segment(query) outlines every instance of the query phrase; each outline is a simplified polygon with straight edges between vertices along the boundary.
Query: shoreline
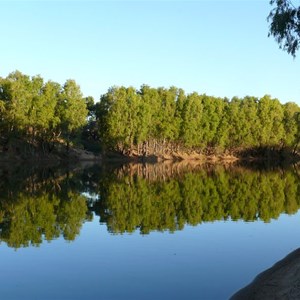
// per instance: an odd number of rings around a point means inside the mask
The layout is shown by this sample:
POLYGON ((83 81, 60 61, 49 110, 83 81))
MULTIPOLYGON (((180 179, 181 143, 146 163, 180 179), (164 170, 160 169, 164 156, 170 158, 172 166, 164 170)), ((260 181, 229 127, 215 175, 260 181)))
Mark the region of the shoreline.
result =
POLYGON ((286 163, 291 164, 296 163, 300 161, 300 156, 297 154, 287 153, 283 156, 277 155, 268 156, 260 155, 256 156, 250 155, 246 156, 242 156, 226 154, 220 154, 208 155, 195 153, 189 154, 182 154, 172 153, 174 154, 162 155, 140 156, 127 156, 119 154, 106 155, 102 156, 101 160, 107 162, 114 162, 147 163, 176 162, 193 162, 213 164, 229 164, 241 162, 248 163, 262 163, 266 162, 273 163, 286 163))
POLYGON ((176 152, 164 154, 157 154, 140 156, 136 155, 126 155, 116 152, 110 152, 98 154, 82 149, 76 148, 72 148, 67 152, 58 152, 47 154, 37 153, 30 155, 25 155, 21 153, 7 152, 0 153, 0 163, 25 162, 63 162, 61 163, 88 161, 86 162, 105 163, 146 163, 179 162, 202 164, 228 164, 241 163, 258 164, 262 163, 275 164, 294 164, 300 162, 300 155, 286 150, 282 151, 278 150, 272 150, 266 149, 261 152, 253 150, 247 152, 246 150, 234 153, 207 154, 199 153, 195 151, 185 152, 176 152))
POLYGON ((300 293, 300 247, 290 253, 284 258, 277 262, 270 268, 257 275, 253 281, 243 288, 238 291, 233 295, 231 296, 230 300, 245 300, 266 299, 264 300, 273 299, 300 299, 300 293))

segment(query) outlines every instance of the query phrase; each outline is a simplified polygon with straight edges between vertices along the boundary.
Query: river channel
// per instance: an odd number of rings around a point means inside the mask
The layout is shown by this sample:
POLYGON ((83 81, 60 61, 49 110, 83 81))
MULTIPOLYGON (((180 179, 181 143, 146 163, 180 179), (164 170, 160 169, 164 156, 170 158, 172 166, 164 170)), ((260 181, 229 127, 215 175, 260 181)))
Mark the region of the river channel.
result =
POLYGON ((257 275, 300 246, 300 180, 298 168, 293 166, 286 168, 255 168, 236 166, 194 166, 175 164, 132 165, 118 166, 82 165, 63 168, 59 166, 3 166, 0 171, 0 241, 1 265, 0 282, 2 299, 205 299, 226 299, 251 282, 257 275))

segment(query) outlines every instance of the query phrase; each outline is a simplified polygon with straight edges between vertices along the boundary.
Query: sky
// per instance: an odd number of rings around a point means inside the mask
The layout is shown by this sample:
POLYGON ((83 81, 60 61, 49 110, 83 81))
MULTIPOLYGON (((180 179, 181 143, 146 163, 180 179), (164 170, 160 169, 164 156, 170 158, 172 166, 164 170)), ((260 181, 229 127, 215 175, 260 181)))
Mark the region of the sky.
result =
POLYGON ((143 83, 155 87, 164 87, 175 86, 183 89, 188 93, 195 91, 201 94, 230 98, 234 96, 243 97, 247 95, 261 97, 268 94, 284 103, 290 101, 300 104, 300 86, 299 82, 300 54, 295 58, 280 49, 272 37, 268 37, 269 24, 266 20, 271 8, 268 0, 242 0, 228 1, 224 0, 190 1, 143 1, 71 1, 4 1, 0 1, 1 12, 0 25, 2 29, 0 39, 0 76, 5 77, 11 72, 18 70, 25 74, 32 76, 39 74, 46 80, 52 80, 62 84, 68 79, 75 79, 80 86, 84 96, 93 96, 96 101, 112 86, 133 86, 138 89, 143 83))

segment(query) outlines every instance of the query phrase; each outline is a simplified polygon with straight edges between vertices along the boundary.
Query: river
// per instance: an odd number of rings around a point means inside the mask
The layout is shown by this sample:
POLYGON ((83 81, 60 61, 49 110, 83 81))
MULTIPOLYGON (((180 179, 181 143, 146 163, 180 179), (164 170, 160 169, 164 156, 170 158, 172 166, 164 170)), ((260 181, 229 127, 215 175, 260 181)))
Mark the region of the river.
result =
POLYGON ((195 167, 177 164, 132 165, 120 166, 82 165, 65 168, 58 166, 2 166, 0 173, 0 233, 1 269, 0 278, 2 299, 226 299, 252 281, 257 274, 268 268, 300 245, 300 237, 298 233, 300 226, 300 182, 297 168, 256 169, 243 167, 221 166, 199 166, 195 167))

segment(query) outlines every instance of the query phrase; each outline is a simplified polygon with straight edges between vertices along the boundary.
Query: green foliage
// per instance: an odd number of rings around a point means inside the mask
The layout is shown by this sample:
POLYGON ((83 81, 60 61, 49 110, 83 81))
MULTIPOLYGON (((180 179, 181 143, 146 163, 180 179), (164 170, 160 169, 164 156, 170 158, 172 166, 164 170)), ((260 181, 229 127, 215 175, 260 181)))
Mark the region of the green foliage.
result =
POLYGON ((37 146, 42 146, 44 150, 44 145, 53 141, 62 134, 68 140, 79 130, 85 125, 87 117, 87 104, 84 100, 79 87, 74 80, 67 80, 62 88, 58 83, 50 81, 46 82, 39 76, 32 77, 25 75, 18 71, 14 71, 5 78, 0 78, 0 111, 1 119, 0 128, 2 145, 6 145, 11 138, 16 137, 23 139, 28 143, 37 146))
POLYGON ((268 17, 268 21, 270 22, 269 32, 269 36, 272 35, 281 48, 289 53, 295 57, 296 52, 299 48, 300 34, 300 7, 295 7, 291 0, 271 0, 270 3, 272 5, 276 5, 272 9, 268 17))
POLYGON ((137 151, 139 155, 162 153, 176 149, 194 149, 208 153, 228 150, 233 151, 251 149, 258 147, 271 148, 294 147, 298 142, 299 131, 297 119, 299 108, 296 104, 290 104, 282 105, 277 99, 273 99, 267 95, 259 99, 254 97, 234 98, 230 100, 226 98, 218 98, 194 93, 186 95, 183 90, 173 87, 168 89, 160 88, 155 89, 148 86, 142 86, 140 90, 122 87, 113 87, 102 97, 96 111, 96 117, 100 135, 106 147, 127 154, 137 151))
POLYGON ((284 114, 282 106, 277 99, 272 99, 267 95, 260 100, 259 105, 259 109, 258 113, 259 119, 261 125, 261 129, 259 139, 261 146, 274 146, 279 145, 283 137, 284 133, 284 127, 283 120, 284 114))
POLYGON ((201 124, 203 106, 202 104, 201 97, 197 93, 193 93, 193 94, 186 96, 182 106, 181 113, 181 117, 182 119, 181 124, 180 137, 184 144, 189 147, 197 146, 201 146, 201 141, 202 143, 201 137, 202 129, 200 124, 201 124))
POLYGON ((159 121, 157 129, 158 135, 158 139, 165 139, 173 141, 177 139, 179 135, 179 121, 176 117, 176 103, 179 91, 176 87, 171 87, 170 89, 158 88, 158 93, 160 101, 159 116, 159 121))
POLYGON ((107 143, 112 143, 116 146, 118 150, 122 151, 126 148, 130 147, 135 141, 139 139, 140 134, 138 125, 139 125, 138 119, 140 103, 140 97, 132 87, 128 88, 122 87, 120 88, 112 87, 106 95, 102 97, 99 107, 98 114, 102 120, 100 123, 103 127, 101 132, 103 139, 107 143))
POLYGON ((295 145, 297 143, 298 139, 298 131, 299 133, 298 125, 299 127, 298 121, 298 117, 300 110, 298 105, 294 103, 289 102, 284 105, 284 122, 283 120, 284 125, 284 129, 285 135, 284 133, 283 141, 285 145, 291 147, 295 145))
POLYGON ((175 87, 165 88, 154 88, 144 85, 138 90, 132 87, 111 87, 96 104, 91 96, 84 98, 79 87, 74 80, 67 80, 63 86, 52 81, 45 82, 41 76, 27 76, 16 70, 5 78, 0 78, 0 144, 4 150, 9 148, 10 143, 15 143, 14 148, 19 149, 18 143, 28 145, 30 149, 41 149, 44 153, 53 151, 55 145, 66 144, 69 151, 69 144, 82 143, 86 149, 103 150, 114 150, 126 155, 137 155, 141 156, 160 155, 183 151, 194 151, 211 154, 227 151, 237 151, 258 148, 281 149, 285 147, 296 150, 300 137, 299 107, 295 104, 289 103, 284 105, 267 95, 260 99, 252 97, 239 98, 235 97, 230 100, 196 93, 187 94, 181 89, 175 87))
POLYGON ((87 110, 86 105, 79 87, 74 80, 67 80, 63 87, 62 93, 60 94, 60 98, 58 102, 57 113, 60 117, 61 126, 66 135, 69 135, 77 129, 81 127, 86 124, 87 110))

